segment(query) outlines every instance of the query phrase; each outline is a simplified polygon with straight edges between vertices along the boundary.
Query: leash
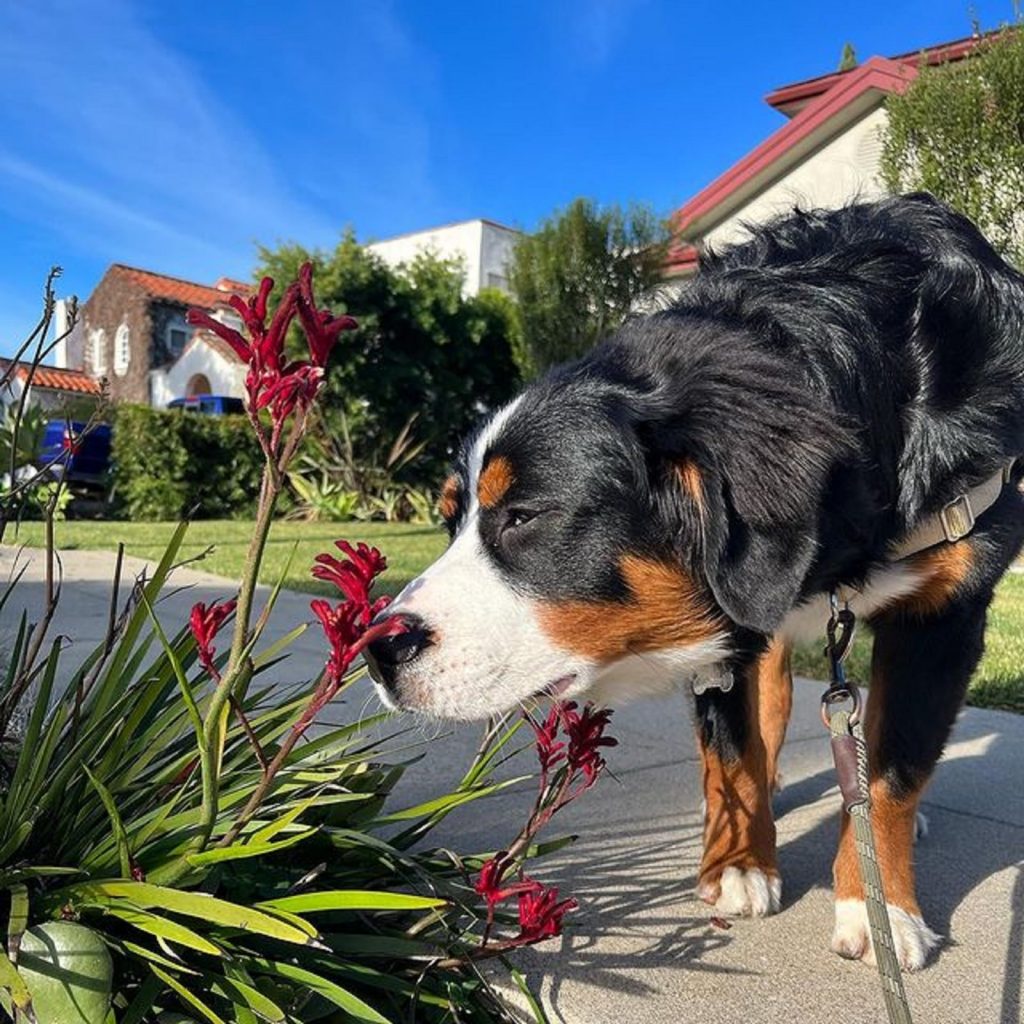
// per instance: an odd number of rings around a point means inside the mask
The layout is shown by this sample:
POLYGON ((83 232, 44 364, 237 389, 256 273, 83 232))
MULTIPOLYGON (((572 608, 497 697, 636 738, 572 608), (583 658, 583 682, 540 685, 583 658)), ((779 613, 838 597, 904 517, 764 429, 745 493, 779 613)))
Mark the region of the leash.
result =
POLYGON ((893 940, 870 817, 870 801, 868 755, 861 722, 861 699, 859 689, 846 679, 844 663, 852 642, 856 624, 855 615, 846 604, 841 607, 836 592, 830 592, 831 613, 827 629, 826 654, 829 660, 830 682, 822 697, 822 719, 831 734, 832 752, 845 811, 851 816, 859 871, 864 891, 869 927, 888 1017, 890 1024, 913 1024, 893 940))

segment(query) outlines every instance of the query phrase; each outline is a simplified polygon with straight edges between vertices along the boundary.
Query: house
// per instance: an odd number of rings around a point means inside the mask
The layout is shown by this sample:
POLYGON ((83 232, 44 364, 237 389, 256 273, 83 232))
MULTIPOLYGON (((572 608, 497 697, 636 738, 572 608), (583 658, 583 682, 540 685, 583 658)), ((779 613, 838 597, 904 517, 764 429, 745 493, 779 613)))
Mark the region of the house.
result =
POLYGON ((30 393, 26 399, 26 406, 37 407, 47 411, 64 412, 75 402, 82 399, 98 399, 101 393, 101 387, 92 376, 84 372, 47 365, 38 365, 29 384, 31 365, 24 362, 13 363, 8 359, 0 359, 0 409, 5 409, 20 402, 27 385, 30 393))
POLYGON ((248 294, 250 285, 223 277, 213 285, 205 285, 121 264, 110 265, 88 300, 81 306, 78 322, 68 338, 54 349, 57 367, 80 371, 95 381, 107 378, 111 400, 141 403, 163 408, 173 399, 203 394, 243 396, 246 366, 225 342, 205 330, 197 330, 185 322, 186 310, 195 306, 238 328, 242 324, 228 302, 232 294, 248 294))
POLYGON ((465 269, 464 294, 468 296, 475 295, 483 288, 495 288, 508 293, 508 267, 514 246, 521 232, 490 220, 475 219, 400 235, 368 244, 366 248, 377 255, 392 267, 412 261, 421 252, 431 252, 443 258, 460 259, 465 269))
POLYGON ((678 209, 671 220, 681 242, 671 250, 666 277, 686 277, 697 269, 698 245, 713 247, 742 239, 745 223, 760 223, 797 205, 836 208, 858 197, 868 199, 884 193, 879 174, 888 96, 901 93, 916 76, 921 62, 931 65, 964 59, 983 37, 973 36, 888 58, 875 56, 854 67, 779 87, 764 97, 786 120, 780 128, 678 209))

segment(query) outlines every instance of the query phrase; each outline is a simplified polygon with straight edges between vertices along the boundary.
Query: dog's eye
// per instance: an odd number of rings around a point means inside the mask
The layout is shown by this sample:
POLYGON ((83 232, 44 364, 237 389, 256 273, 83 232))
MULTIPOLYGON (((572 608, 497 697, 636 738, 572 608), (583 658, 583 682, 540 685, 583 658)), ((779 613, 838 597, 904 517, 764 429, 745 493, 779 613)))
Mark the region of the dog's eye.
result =
POLYGON ((535 519, 539 514, 539 512, 526 509, 517 508, 508 510, 505 525, 505 529, 514 529, 525 525, 535 519))

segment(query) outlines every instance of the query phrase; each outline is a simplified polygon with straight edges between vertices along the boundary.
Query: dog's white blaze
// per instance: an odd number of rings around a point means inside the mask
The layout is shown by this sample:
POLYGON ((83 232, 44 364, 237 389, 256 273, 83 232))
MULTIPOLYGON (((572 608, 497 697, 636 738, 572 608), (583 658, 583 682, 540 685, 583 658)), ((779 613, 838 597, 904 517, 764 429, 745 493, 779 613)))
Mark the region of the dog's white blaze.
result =
POLYGON ((467 460, 468 492, 466 496, 467 502, 467 518, 478 510, 478 484, 483 465, 483 460, 489 447, 522 400, 522 396, 519 396, 495 412, 474 443, 467 460))
POLYGON ((483 549, 478 528, 478 512, 470 513, 452 545, 439 560, 403 590, 388 611, 420 615, 438 639, 402 675, 400 695, 421 711, 447 718, 477 719, 513 708, 548 684, 570 674, 588 679, 594 667, 588 660, 558 648, 540 629, 531 601, 516 593, 498 574, 483 549))
MULTIPOLYGON (((890 604, 914 594, 924 581, 925 577, 922 571, 897 563, 880 569, 870 575, 862 588, 855 591, 840 591, 840 597, 849 600, 849 606, 858 619, 863 619, 880 611, 890 604)), ((795 642, 813 642, 823 637, 830 614, 829 597, 823 594, 794 608, 786 617, 779 631, 786 638, 795 642)))

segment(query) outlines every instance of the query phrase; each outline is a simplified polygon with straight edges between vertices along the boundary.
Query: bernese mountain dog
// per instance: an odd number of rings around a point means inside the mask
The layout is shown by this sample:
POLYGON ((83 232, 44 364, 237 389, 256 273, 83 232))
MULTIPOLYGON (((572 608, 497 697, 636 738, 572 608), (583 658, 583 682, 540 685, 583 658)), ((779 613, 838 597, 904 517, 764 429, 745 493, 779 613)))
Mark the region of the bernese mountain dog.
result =
MULTIPOLYGON (((1021 482, 1024 447, 1024 276, 1007 264, 968 220, 926 195, 910 195, 831 210, 798 211, 751 231, 748 240, 702 259, 700 269, 663 310, 635 318, 581 359, 554 369, 499 411, 467 442, 440 500, 452 542, 444 555, 405 588, 389 611, 404 615, 409 631, 371 645, 369 667, 389 705, 449 719, 482 719, 541 697, 606 701, 681 688, 691 694, 703 768, 706 814, 698 893, 722 913, 762 916, 779 910, 781 890, 771 798, 792 699, 789 654, 793 640, 822 638, 833 593, 871 627, 875 641, 865 725, 871 768, 872 817, 899 960, 908 970, 921 967, 938 941, 918 909, 912 857, 916 810, 982 652, 986 613, 995 586, 1024 540, 1021 482)), ((836 921, 832 945, 844 957, 873 957, 851 830, 844 819, 834 870, 836 921)))

